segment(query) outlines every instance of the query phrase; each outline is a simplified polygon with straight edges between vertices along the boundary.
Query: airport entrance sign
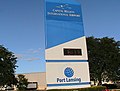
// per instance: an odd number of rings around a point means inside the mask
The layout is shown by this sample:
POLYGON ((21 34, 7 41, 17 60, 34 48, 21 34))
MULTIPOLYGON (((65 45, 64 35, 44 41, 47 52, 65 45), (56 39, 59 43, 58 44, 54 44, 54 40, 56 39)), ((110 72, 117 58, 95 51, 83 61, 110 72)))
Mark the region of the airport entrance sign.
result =
POLYGON ((47 89, 60 89, 77 88, 90 87, 89 67, 88 62, 87 50, 86 43, 86 37, 85 39, 83 24, 82 15, 80 3, 79 3, 74 0, 45 0, 45 29, 46 47, 45 51, 46 69, 46 75, 47 89))

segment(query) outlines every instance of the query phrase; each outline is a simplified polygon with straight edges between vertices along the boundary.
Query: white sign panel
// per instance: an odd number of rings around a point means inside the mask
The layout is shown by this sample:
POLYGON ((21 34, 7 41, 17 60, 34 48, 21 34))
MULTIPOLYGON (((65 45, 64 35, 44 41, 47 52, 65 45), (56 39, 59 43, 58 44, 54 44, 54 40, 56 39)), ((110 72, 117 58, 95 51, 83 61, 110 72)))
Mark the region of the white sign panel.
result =
POLYGON ((51 63, 46 63, 47 69, 46 69, 47 71, 47 75, 46 73, 47 77, 47 83, 48 89, 57 88, 55 89, 66 88, 71 88, 72 85, 75 88, 89 87, 90 86, 89 73, 88 68, 89 70, 88 66, 88 62, 76 62, 72 63, 68 62, 58 63, 53 63, 49 62, 51 63))

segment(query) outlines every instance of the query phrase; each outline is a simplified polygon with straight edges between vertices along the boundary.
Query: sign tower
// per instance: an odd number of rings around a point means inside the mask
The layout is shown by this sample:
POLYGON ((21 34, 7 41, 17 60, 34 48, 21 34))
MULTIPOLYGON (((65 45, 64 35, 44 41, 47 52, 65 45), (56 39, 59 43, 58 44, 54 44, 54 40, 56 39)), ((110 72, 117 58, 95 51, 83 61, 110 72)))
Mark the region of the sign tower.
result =
POLYGON ((58 89, 79 88, 88 87, 90 86, 89 69, 86 44, 86 39, 84 35, 83 21, 82 18, 81 7, 79 3, 74 0, 45 0, 45 26, 46 46, 45 52, 46 68, 46 73, 47 89, 58 89))

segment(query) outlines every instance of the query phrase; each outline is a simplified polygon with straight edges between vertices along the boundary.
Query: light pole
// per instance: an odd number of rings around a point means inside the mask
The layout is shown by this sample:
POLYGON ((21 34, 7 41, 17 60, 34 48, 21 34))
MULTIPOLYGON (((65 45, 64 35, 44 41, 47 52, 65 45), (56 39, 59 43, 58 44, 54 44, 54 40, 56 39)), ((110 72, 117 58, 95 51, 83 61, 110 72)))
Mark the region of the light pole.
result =
POLYGON ((118 41, 117 44, 119 48, 119 54, 120 52, 120 41, 118 41))
POLYGON ((118 41, 117 44, 120 49, 120 41, 118 41))

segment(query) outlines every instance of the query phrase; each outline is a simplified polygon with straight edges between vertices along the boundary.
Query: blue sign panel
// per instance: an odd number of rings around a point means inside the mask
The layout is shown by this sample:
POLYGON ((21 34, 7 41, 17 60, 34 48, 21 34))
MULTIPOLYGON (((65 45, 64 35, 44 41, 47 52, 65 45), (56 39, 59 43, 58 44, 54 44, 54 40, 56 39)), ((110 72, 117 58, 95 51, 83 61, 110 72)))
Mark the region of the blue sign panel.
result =
POLYGON ((47 41, 46 49, 56 46, 69 41, 79 38, 84 36, 84 30, 83 26, 81 10, 80 5, 76 4, 70 4, 50 2, 46 2, 46 10, 45 14, 46 20, 45 24, 46 26, 46 43, 47 41))

